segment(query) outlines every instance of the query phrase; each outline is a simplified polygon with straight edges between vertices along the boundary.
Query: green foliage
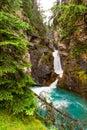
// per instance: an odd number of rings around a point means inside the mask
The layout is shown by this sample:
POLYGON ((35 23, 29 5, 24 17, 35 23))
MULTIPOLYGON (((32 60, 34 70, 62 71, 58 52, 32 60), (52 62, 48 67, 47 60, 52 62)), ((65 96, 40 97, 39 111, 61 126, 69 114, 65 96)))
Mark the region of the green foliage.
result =
POLYGON ((22 2, 22 0, 13 0, 15 1, 11 0, 4 0, 6 1, 0 0, 0 4, 1 8, 0 9, 5 11, 8 12, 10 11, 13 12, 20 9, 22 2))
POLYGON ((86 84, 87 84, 87 75, 86 71, 79 71, 78 74, 79 79, 82 83, 83 85, 86 84))
POLYGON ((44 35, 46 30, 45 31, 45 27, 43 23, 43 19, 40 13, 40 11, 38 11, 38 9, 37 2, 35 0, 31 1, 33 0, 26 0, 28 1, 23 0, 23 6, 22 4, 23 8, 23 13, 28 19, 29 17, 29 20, 31 24, 35 29, 36 31, 37 29, 37 33, 41 36, 43 36, 44 35))
POLYGON ((29 25, 25 22, 24 22, 17 17, 12 14, 1 11, 0 14, 0 110, 1 108, 4 110, 6 109, 7 111, 16 115, 33 115, 36 103, 35 102, 35 98, 33 94, 29 90, 29 88, 34 82, 31 77, 27 74, 25 73, 24 68, 25 68, 29 69, 31 65, 26 61, 24 57, 28 52, 27 44, 28 46, 29 44, 29 42, 25 40, 25 36, 23 32, 24 30, 30 30, 29 29, 29 25), (19 31, 22 30, 23 30, 23 31, 19 31))
POLYGON ((80 43, 74 48, 73 53, 75 55, 77 55, 86 53, 87 55, 87 43, 80 43))
POLYGON ((20 28, 24 30, 28 29, 28 24, 22 21, 18 18, 12 14, 6 13, 2 11, 1 13, 0 11, 0 25, 2 25, 4 29, 8 24, 8 27, 7 28, 11 27, 12 29, 14 27, 16 29, 20 29, 20 28))
POLYGON ((54 9, 54 17, 55 17, 54 21, 54 25, 59 25, 60 28, 61 26, 61 30, 59 31, 62 36, 62 39, 69 37, 73 35, 76 30, 77 32, 79 24, 83 24, 83 20, 84 14, 87 10, 87 7, 83 5, 77 5, 73 3, 71 3, 67 5, 64 4, 60 6, 54 6, 53 11, 54 9))
POLYGON ((60 41, 65 40, 65 44, 67 40, 67 39, 71 41, 71 39, 73 39, 70 45, 69 44, 69 49, 71 52, 71 54, 78 55, 83 53, 87 53, 87 46, 86 42, 87 42, 85 37, 86 33, 85 25, 84 20, 84 15, 87 11, 87 6, 82 3, 82 1, 74 0, 72 0, 71 3, 67 4, 63 4, 60 6, 54 6, 53 10, 54 14, 54 26, 58 26, 59 28, 58 32, 61 37, 60 41), (80 35, 84 34, 83 35, 83 36, 80 35))
POLYGON ((40 121, 35 119, 36 118, 29 116, 31 117, 26 117, 26 119, 25 120, 21 120, 21 119, 15 116, 11 115, 10 115, 6 112, 2 110, 0 110, 0 130, 46 130, 45 126, 43 126, 43 123, 42 125, 40 121))
POLYGON ((2 11, 1 13, 0 11, 0 27, 2 27, 2 30, 0 30, 1 33, 7 33, 11 34, 12 33, 13 35, 15 30, 15 32, 16 34, 14 35, 20 35, 18 34, 22 35, 24 35, 20 33, 22 32, 19 32, 19 29, 21 29, 29 31, 31 34, 34 30, 33 27, 27 23, 25 22, 24 22, 16 16, 15 16, 12 14, 7 13, 2 11), (5 30, 3 30, 4 27, 5 30), (10 31, 12 32, 7 32, 10 31), (14 27, 14 30, 13 29, 14 27))

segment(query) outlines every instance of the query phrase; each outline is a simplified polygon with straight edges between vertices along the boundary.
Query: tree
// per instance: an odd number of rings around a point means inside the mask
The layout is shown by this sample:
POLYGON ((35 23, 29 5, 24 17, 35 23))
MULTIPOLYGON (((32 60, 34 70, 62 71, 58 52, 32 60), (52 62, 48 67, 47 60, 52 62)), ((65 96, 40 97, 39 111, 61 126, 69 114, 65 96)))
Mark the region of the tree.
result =
POLYGON ((56 5, 58 6, 54 6, 53 11, 54 9, 53 13, 54 11, 54 26, 58 26, 62 29, 60 31, 59 29, 59 33, 62 35, 62 39, 66 39, 67 37, 71 37, 77 30, 78 32, 78 28, 80 25, 84 25, 84 20, 83 22, 84 15, 87 10, 87 7, 83 5, 79 5, 72 2, 68 4, 64 4, 60 6, 56 5))
POLYGON ((26 0, 28 1, 23 0, 23 4, 22 4, 24 17, 25 15, 29 20, 31 24, 35 29, 36 31, 37 29, 37 34, 41 36, 45 36, 44 35, 46 32, 45 25, 44 27, 43 21, 43 17, 41 15, 39 9, 38 11, 38 6, 36 1, 34 0, 26 0))
POLYGON ((15 11, 16 7, 13 11, 11 8, 8 7, 12 6, 11 4, 10 6, 10 1, 11 3, 13 2, 13 7, 15 7, 15 6, 17 2, 18 6, 19 9, 21 5, 20 3, 19 5, 18 2, 21 3, 21 0, 17 1, 18 0, 14 0, 14 2, 12 0, 9 1, 7 0, 6 1, 2 3, 2 7, 0 13, 0 109, 5 109, 11 113, 19 115, 19 114, 24 115, 33 115, 33 114, 35 107, 35 98, 32 92, 29 91, 29 88, 34 82, 30 76, 30 75, 25 73, 24 70, 25 67, 29 68, 31 65, 23 58, 25 54, 29 52, 28 51, 27 45, 29 45, 29 42, 25 40, 25 36, 23 32, 27 30, 30 31, 30 26, 28 23, 24 22, 16 16, 15 11), (7 4, 8 2, 8 6, 7 4))

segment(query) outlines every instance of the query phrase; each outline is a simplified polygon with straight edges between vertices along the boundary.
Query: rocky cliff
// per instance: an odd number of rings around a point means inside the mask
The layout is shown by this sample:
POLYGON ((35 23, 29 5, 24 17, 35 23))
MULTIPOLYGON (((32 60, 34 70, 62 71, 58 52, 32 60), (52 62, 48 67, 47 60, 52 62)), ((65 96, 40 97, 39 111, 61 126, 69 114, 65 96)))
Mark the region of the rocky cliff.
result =
POLYGON ((58 46, 61 57, 62 63, 63 68, 64 72, 63 76, 59 81, 57 86, 60 88, 70 90, 68 91, 72 91, 85 98, 87 98, 87 12, 87 5, 86 1, 82 1, 76 0, 78 1, 72 0, 74 1, 70 0, 71 1, 66 1, 66 3, 62 3, 61 8, 57 5, 58 6, 54 7, 54 28, 55 26, 54 37, 56 42, 58 46))
POLYGON ((31 46, 29 47, 30 49, 30 57, 32 66, 31 70, 31 74, 34 79, 34 81, 35 81, 37 85, 41 85, 41 86, 45 85, 49 85, 55 80, 57 75, 54 73, 53 66, 53 59, 54 61, 52 53, 53 49, 53 43, 50 43, 49 40, 47 41, 36 36, 32 36, 31 41, 30 39, 31 43, 31 46))
MULTIPOLYGON (((62 64, 64 72, 63 76, 60 80, 59 78, 58 87, 59 87, 63 89, 68 89, 66 90, 72 91, 85 98, 87 98, 87 27, 86 16, 87 16, 85 12, 86 10, 84 3, 79 3, 82 5, 77 5, 74 3, 72 3, 67 6, 68 5, 64 5, 63 9, 62 16, 57 16, 60 18, 56 18, 60 21, 60 24, 56 26, 57 33, 60 29, 62 33, 60 36, 58 32, 56 37, 56 41, 60 40, 59 49, 62 61, 62 64), (71 8, 73 11, 73 15, 70 11, 71 8), (67 10, 68 13, 66 14, 63 12, 67 10), (79 10, 82 8, 83 8, 81 11, 79 10), (67 19, 68 17, 68 21, 67 23, 67 19), (78 15, 77 13, 78 11, 78 15), (60 25, 62 26, 59 26, 60 25)), ((58 24, 57 22, 56 24, 58 24)), ((62 11, 62 8, 61 9, 62 11)))
MULTIPOLYGON (((72 43, 79 44, 77 40, 76 39, 70 40, 69 43, 65 42, 67 43, 61 44, 59 46, 60 53, 62 61, 62 62, 64 73, 62 78, 60 80, 59 78, 58 87, 66 89, 70 91, 72 91, 82 96, 83 97, 87 98, 87 53, 85 53, 74 55, 72 54, 73 50, 77 49, 76 48, 76 45, 72 45, 74 44, 72 43), (66 45, 66 48, 63 47, 66 45)), ((81 38, 80 40, 82 48, 86 43, 87 45, 87 39, 84 39, 85 44, 82 45, 83 42, 81 42, 82 40, 81 38)))
MULTIPOLYGON (((32 76, 37 85, 41 85, 41 86, 45 85, 49 85, 55 80, 57 76, 53 71, 53 59, 54 61, 52 54, 53 49, 54 45, 52 38, 52 30, 47 29, 47 32, 46 29, 46 25, 43 24, 43 20, 41 15, 39 11, 38 12, 38 7, 36 2, 34 0, 34 2, 30 0, 30 4, 26 3, 28 2, 23 1, 23 12, 19 11, 20 10, 16 11, 16 15, 21 19, 26 22, 29 23, 30 27, 26 32, 21 32, 25 34, 25 37, 26 39, 29 43, 28 47, 29 49, 27 53, 26 51, 26 55, 22 58, 24 59, 30 64, 33 66, 30 68, 24 68, 24 72, 32 76), (32 11, 32 15, 31 17, 31 13, 32 11), (31 9, 30 10, 30 11, 27 10, 31 9)), ((20 31, 22 31, 21 29, 20 31)))

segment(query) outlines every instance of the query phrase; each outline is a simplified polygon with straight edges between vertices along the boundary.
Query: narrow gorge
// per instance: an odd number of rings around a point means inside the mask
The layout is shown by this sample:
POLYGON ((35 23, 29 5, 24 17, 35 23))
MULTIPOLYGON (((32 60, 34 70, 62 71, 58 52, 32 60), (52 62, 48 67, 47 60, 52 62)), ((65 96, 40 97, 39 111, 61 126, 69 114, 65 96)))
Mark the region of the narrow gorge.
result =
POLYGON ((0 130, 87 130, 87 0, 26 0, 0 0, 0 130))
MULTIPOLYGON (((32 75, 38 85, 50 85, 50 83, 56 79, 56 74, 54 74, 53 69, 53 61, 52 52, 55 46, 56 46, 57 49, 59 49, 59 53, 61 58, 62 65, 64 73, 63 77, 59 79, 58 85, 61 89, 65 89, 69 91, 73 92, 83 97, 83 98, 87 98, 86 95, 87 97, 86 91, 87 93, 87 76, 86 72, 87 68, 87 61, 86 44, 87 40, 86 35, 86 24, 84 20, 85 18, 84 13, 84 11, 83 13, 83 17, 79 18, 79 16, 75 24, 77 24, 75 28, 74 25, 73 20, 70 22, 71 26, 69 30, 70 32, 71 30, 72 34, 68 34, 67 29, 68 28, 64 28, 67 30, 63 30, 63 29, 62 25, 61 27, 59 27, 60 25, 59 24, 67 24, 68 27, 69 20, 67 23, 62 23, 65 21, 59 21, 61 22, 57 24, 56 20, 58 17, 54 9, 54 30, 51 29, 49 33, 47 39, 49 40, 45 41, 38 41, 38 37, 37 39, 36 37, 37 41, 36 39, 38 45, 35 45, 36 47, 34 51, 31 51, 31 61, 33 66, 32 69, 32 75), (62 35, 60 35, 61 31, 64 31, 64 34, 62 35), (78 24, 77 25, 78 20, 81 22, 78 24), (35 53, 33 57, 33 52, 35 53), (83 19, 83 20, 79 20, 81 19, 83 19), (58 31, 59 33, 56 32, 58 31), (62 41, 60 40, 63 39, 62 41), (50 38, 49 36, 50 34, 50 38), (36 62, 35 60, 36 58, 36 62), (36 67, 37 65, 37 69, 36 67), (34 57, 35 56, 35 59, 34 57)), ((55 10, 59 11, 64 15, 62 11, 63 10, 62 7, 63 8, 61 4, 66 4, 65 5, 65 10, 66 12, 70 8, 72 8, 74 11, 74 8, 80 8, 80 6, 81 6, 79 2, 77 2, 77 7, 74 7, 74 5, 71 5, 70 0, 69 2, 66 0, 66 2, 64 3, 64 1, 60 1, 59 4, 61 6, 61 9, 59 8, 55 10), (66 8, 68 3, 70 3, 70 7, 69 8, 66 8)), ((63 17, 61 16, 60 16, 59 20, 63 17)), ((80 10, 79 12, 79 15, 81 14, 80 10)), ((68 17, 68 14, 65 15, 67 15, 66 18, 68 17)), ((85 8, 82 10, 85 11, 85 8)), ((84 1, 83 4, 84 5, 85 5, 84 1)), ((74 17, 73 15, 72 18, 74 17)), ((76 13, 75 11, 74 13, 76 13)), ((39 40, 41 40, 40 38, 39 40)))
MULTIPOLYGON (((77 53, 75 49, 77 49, 77 39, 79 40, 78 42, 82 42, 83 39, 85 43, 86 37, 84 33, 84 29, 85 28, 81 28, 81 31, 80 29, 78 26, 78 30, 82 32, 83 32, 84 37, 84 39, 81 36, 81 32, 77 37, 73 38, 73 33, 72 36, 69 38, 71 39, 67 38, 61 41, 61 38, 64 37, 56 32, 61 29, 62 29, 62 27, 56 26, 55 29, 52 34, 53 34, 50 39, 51 43, 52 48, 51 49, 48 42, 47 48, 48 47, 50 48, 52 60, 50 61, 49 59, 49 63, 51 62, 52 67, 54 66, 54 69, 51 67, 52 73, 48 73, 47 76, 49 75, 50 76, 48 85, 46 78, 44 83, 43 81, 43 85, 38 86, 38 83, 37 86, 39 87, 33 87, 32 90, 39 95, 41 95, 42 92, 45 95, 42 95, 46 98, 47 95, 47 100, 49 99, 48 97, 50 97, 52 101, 54 106, 59 109, 63 109, 62 108, 66 109, 69 113, 71 117, 82 120, 87 121, 86 115, 87 111, 87 101, 83 98, 86 98, 86 93, 87 85, 86 87, 87 79, 87 75, 85 75, 83 74, 86 74, 87 67, 87 63, 85 59, 81 56, 84 55, 84 58, 86 54, 79 54, 79 51, 77 55, 76 53, 77 53), (54 49, 55 47, 55 45, 58 50, 54 49), (53 58, 52 55, 52 51, 54 51, 53 54, 53 58), (45 87, 40 87, 40 86, 44 86, 45 87), (61 64, 62 62, 62 66, 61 68, 61 64), (47 93, 49 94, 46 95, 46 92, 47 93), (83 77, 83 76, 84 75, 86 77, 83 77), (84 81, 82 79, 84 78, 84 81), (53 80, 54 78, 56 80, 53 80), (54 58, 54 63, 53 61, 54 58), (63 71, 62 69, 63 66, 63 71), (58 41, 58 45, 57 43, 58 41), (55 73, 55 77, 54 75, 55 73), (52 76, 53 74, 53 78, 52 76), (81 83, 82 81, 82 85, 81 83), (53 81, 53 84, 52 82, 53 81), (69 91, 66 91, 67 90, 69 91)), ((59 9, 58 11, 62 10, 62 7, 61 7, 57 9, 59 9)), ((55 17, 54 22, 55 25, 55 21, 57 22, 55 17)), ((62 3, 59 2, 60 7, 61 5, 62 3)), ((44 54, 40 56, 42 58, 44 54)), ((86 127, 84 127, 84 130, 86 130, 86 127)), ((41 68, 41 72, 43 69, 44 68, 41 68)), ((46 61, 45 65, 47 63, 46 61)), ((67 0, 66 3, 67 5, 67 0)), ((39 79, 41 78, 40 76, 39 79)), ((51 29, 50 31, 52 31, 51 29)), ((46 72, 48 72, 47 70, 46 72)), ((78 43, 79 44, 81 43, 78 43)), ((43 73, 44 75, 44 72, 43 73)))

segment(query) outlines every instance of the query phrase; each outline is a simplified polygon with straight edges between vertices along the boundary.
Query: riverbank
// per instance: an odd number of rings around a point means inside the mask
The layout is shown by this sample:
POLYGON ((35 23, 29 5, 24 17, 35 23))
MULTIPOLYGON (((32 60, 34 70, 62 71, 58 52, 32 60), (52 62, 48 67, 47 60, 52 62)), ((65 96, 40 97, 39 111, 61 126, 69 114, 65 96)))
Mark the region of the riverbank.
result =
POLYGON ((37 130, 35 129, 40 130, 46 130, 46 129, 41 123, 41 122, 33 117, 29 117, 24 119, 23 121, 19 118, 15 116, 11 115, 9 115, 6 111, 0 110, 0 130, 37 130))

